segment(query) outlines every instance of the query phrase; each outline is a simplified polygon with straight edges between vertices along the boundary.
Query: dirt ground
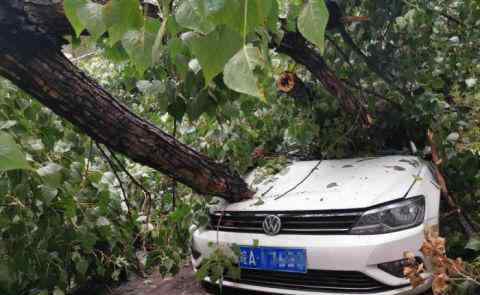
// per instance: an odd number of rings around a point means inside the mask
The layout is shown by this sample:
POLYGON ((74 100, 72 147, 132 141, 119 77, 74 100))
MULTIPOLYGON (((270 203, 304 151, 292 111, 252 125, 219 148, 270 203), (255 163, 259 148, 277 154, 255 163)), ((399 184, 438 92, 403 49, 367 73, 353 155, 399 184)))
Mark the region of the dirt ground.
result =
POLYGON ((196 280, 190 267, 186 267, 181 270, 179 274, 172 278, 162 278, 158 273, 154 274, 148 278, 142 279, 144 278, 132 280, 111 292, 111 295, 179 295, 207 295, 208 293, 202 289, 200 285, 196 280))
MULTIPOLYGON (((114 290, 109 294, 113 295, 205 295, 218 294, 218 290, 207 286, 207 288, 202 287, 196 280, 192 270, 190 266, 187 266, 181 270, 179 274, 172 278, 163 279, 159 274, 155 274, 145 279, 135 279, 114 290)), ((223 295, 265 295, 265 293, 247 292, 227 288, 224 290, 223 295)))
MULTIPOLYGON (((219 294, 218 290, 210 286, 202 286, 196 279, 190 266, 186 266, 174 278, 163 278, 158 274, 154 274, 147 278, 140 278, 132 280, 117 288, 110 292, 110 295, 204 295, 219 294)), ((225 288, 223 291, 223 295, 265 295, 265 293, 246 292, 225 288)))

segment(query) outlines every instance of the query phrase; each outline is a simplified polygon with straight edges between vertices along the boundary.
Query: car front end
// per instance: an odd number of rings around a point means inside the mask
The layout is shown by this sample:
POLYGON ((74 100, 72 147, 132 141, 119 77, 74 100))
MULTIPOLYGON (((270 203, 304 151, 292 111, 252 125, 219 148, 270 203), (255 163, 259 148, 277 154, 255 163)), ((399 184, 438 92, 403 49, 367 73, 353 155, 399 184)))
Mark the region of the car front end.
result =
POLYGON ((218 248, 236 257, 241 271, 240 279, 226 276, 222 284, 231 287, 277 294, 419 294, 429 288, 428 271, 431 267, 420 251, 426 228, 438 225, 439 189, 427 164, 413 157, 390 156, 377 158, 304 162, 293 163, 287 171, 269 180, 262 181, 257 187, 257 197, 252 200, 234 204, 224 204, 212 210, 208 227, 196 229, 193 234, 192 257, 194 268, 198 269, 207 258, 218 248), (407 263, 404 257, 406 251, 413 252, 418 261, 426 264, 426 283, 413 290, 403 275, 403 268, 407 263), (234 246, 239 248, 238 253, 234 254, 234 246))

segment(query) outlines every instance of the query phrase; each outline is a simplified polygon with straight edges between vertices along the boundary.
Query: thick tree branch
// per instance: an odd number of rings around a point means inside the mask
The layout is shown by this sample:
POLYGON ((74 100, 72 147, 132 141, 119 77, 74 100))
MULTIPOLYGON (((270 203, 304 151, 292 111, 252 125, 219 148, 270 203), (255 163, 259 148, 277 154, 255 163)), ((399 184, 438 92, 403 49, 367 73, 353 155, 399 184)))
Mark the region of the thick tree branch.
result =
POLYGON ((330 94, 338 98, 344 111, 349 114, 358 115, 359 119, 364 126, 370 126, 372 119, 367 111, 366 102, 361 98, 354 96, 351 92, 345 85, 334 73, 328 66, 320 54, 313 48, 309 44, 299 33, 290 32, 286 32, 281 44, 277 48, 278 52, 283 53, 289 56, 298 63, 304 65, 321 83, 330 94))

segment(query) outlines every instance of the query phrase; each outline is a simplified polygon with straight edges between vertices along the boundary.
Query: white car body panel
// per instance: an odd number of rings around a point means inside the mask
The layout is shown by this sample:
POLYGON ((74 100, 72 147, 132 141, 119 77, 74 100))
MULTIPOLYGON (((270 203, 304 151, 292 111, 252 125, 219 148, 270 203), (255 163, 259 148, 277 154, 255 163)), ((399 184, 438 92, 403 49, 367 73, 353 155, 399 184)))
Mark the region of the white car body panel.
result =
MULTIPOLYGON (((307 253, 307 268, 312 270, 355 271, 361 272, 386 285, 398 287, 398 289, 367 294, 387 295, 402 294, 421 294, 429 285, 428 281, 421 287, 413 290, 408 286, 408 280, 396 277, 378 268, 378 264, 402 259, 404 251, 410 251, 423 258, 419 250, 423 241, 425 231, 429 226, 438 225, 440 191, 427 164, 415 157, 405 156, 390 156, 376 158, 323 161, 311 175, 295 189, 279 199, 274 199, 302 181, 319 161, 296 162, 286 171, 276 176, 274 181, 265 181, 257 186, 256 199, 233 204, 223 203, 216 205, 216 210, 235 211, 268 211, 275 215, 275 211, 306 211, 317 210, 362 209, 397 200, 421 195, 425 196, 425 212, 424 223, 416 227, 384 234, 370 235, 354 235, 350 234, 330 235, 282 234, 271 236, 261 233, 226 232, 203 229, 196 229, 193 234, 193 248, 202 255, 192 260, 194 268, 198 268, 204 258, 209 256, 214 250, 211 246, 212 242, 229 253, 232 244, 248 246, 256 239, 262 247, 305 248, 307 253)), ((270 293, 306 295, 339 294, 335 293, 286 289, 225 281, 224 285, 233 287, 270 293)), ((251 183, 255 177, 251 175, 248 179, 251 183)), ((425 261, 428 271, 429 262, 425 261)), ((426 271, 425 276, 431 275, 426 271)))
POLYGON ((418 158, 409 156, 391 156, 375 158, 362 158, 343 160, 323 160, 310 176, 294 190, 282 197, 277 198, 301 182, 312 169, 317 165, 320 161, 310 161, 298 162, 288 166, 280 173, 271 177, 256 186, 254 182, 257 176, 253 172, 247 179, 247 183, 251 184, 256 190, 256 198, 247 201, 231 204, 223 209, 227 211, 233 211, 306 210, 305 207, 311 210, 348 209, 364 208, 404 197, 415 180, 415 176, 419 175, 422 166, 418 158), (263 204, 256 205, 258 198, 262 198, 263 204))

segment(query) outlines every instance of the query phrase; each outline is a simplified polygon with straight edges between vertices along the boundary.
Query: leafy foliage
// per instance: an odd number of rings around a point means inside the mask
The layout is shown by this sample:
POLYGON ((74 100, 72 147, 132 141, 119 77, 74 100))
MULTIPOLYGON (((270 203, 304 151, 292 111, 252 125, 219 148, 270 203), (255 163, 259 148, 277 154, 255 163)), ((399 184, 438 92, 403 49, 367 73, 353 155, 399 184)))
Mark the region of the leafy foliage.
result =
POLYGON ((329 17, 329 13, 324 0, 312 0, 307 2, 305 6, 301 12, 298 19, 298 28, 301 33, 310 41, 314 44, 320 49, 322 53, 324 52, 325 40, 325 36, 324 32, 326 28, 328 21, 329 17))
POLYGON ((208 277, 211 282, 218 283, 221 287, 225 276, 235 279, 240 279, 240 270, 237 266, 237 261, 234 255, 225 253, 226 251, 221 248, 216 247, 213 252, 204 262, 196 274, 197 280, 203 280, 208 277))
POLYGON ((20 169, 27 169, 30 167, 25 157, 18 146, 15 142, 13 138, 8 134, 0 131, 0 171, 4 171, 20 169))

